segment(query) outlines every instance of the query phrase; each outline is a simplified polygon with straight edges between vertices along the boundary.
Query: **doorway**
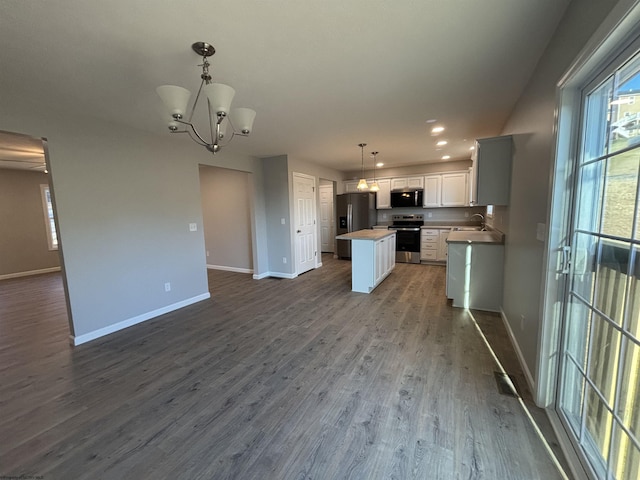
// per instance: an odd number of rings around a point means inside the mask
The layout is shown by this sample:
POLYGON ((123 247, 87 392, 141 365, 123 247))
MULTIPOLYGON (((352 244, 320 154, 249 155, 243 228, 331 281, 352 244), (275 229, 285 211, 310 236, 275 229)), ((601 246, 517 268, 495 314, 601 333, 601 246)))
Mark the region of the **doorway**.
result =
POLYGON ((335 229, 334 186, 332 181, 320 179, 319 195, 320 203, 320 227, 321 253, 333 253, 335 249, 335 229))

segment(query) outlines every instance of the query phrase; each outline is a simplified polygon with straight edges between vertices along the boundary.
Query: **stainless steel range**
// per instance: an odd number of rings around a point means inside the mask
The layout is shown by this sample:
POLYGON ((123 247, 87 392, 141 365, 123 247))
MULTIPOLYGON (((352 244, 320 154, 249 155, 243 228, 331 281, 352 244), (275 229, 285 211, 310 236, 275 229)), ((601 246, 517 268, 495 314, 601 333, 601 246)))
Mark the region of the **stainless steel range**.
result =
POLYGON ((424 216, 421 214, 401 214, 392 216, 392 225, 388 228, 396 231, 396 262, 403 263, 420 263, 420 228, 424 223, 424 216))

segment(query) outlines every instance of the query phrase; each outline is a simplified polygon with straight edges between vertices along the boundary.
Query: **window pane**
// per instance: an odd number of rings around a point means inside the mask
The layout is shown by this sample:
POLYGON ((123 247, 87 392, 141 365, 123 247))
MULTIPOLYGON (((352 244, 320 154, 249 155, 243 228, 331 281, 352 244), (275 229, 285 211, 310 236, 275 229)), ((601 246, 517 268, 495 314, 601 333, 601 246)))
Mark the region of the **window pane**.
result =
POLYGON ((625 427, 629 429, 637 438, 640 437, 640 347, 630 341, 626 340, 626 352, 624 356, 624 367, 621 379, 621 389, 619 401, 616 413, 625 427))
POLYGON ((591 355, 588 376, 593 382, 608 402, 610 407, 613 405, 617 376, 617 368, 619 359, 620 333, 598 314, 594 313, 592 317, 592 333, 590 349, 591 355))
POLYGON ((640 153, 635 149, 609 159, 607 163, 603 207, 601 232, 605 234, 619 237, 630 238, 632 234, 638 178, 638 168, 640 164, 640 153))
POLYGON ((605 239, 600 239, 597 272, 597 277, 595 297, 595 306, 618 324, 622 325, 626 295, 626 288, 627 274, 629 262, 630 244, 623 242, 605 239))
POLYGON ((604 183, 605 161, 599 161, 591 164, 585 165, 580 168, 580 184, 578 196, 578 207, 576 225, 576 229, 592 232, 599 232, 600 228, 601 204, 604 183))
POLYGON ((607 135, 608 127, 607 122, 613 88, 613 77, 611 77, 589 95, 586 104, 586 117, 583 134, 583 150, 582 161, 585 162, 603 155, 606 153, 607 143, 607 135))
POLYGON ((600 398, 591 387, 587 386, 587 399, 586 434, 581 443, 585 449, 585 451, 592 461, 592 465, 598 470, 603 469, 608 457, 611 438, 612 415, 602 402, 600 398))
POLYGON ((610 151, 616 151, 638 143, 640 139, 640 120, 639 116, 640 108, 640 104, 638 95, 640 87, 640 57, 635 57, 617 73, 616 78, 617 87, 614 94, 611 104, 610 112, 611 118, 611 136, 610 140, 611 144, 610 151))
POLYGON ((598 241, 598 237, 591 235, 579 233, 575 235, 573 260, 572 281, 571 291, 588 301, 586 302, 591 302, 592 292, 594 283, 596 263, 596 256, 598 241))
POLYGON ((580 430, 585 383, 583 375, 579 372, 575 366, 570 360, 565 359, 560 398, 560 406, 576 436, 580 437, 580 430))
POLYGON ((637 480, 640 476, 640 453, 627 434, 615 423, 614 432, 614 453, 611 459, 610 468, 615 478, 619 480, 637 480))
POLYGON ((638 247, 634 247, 635 259, 634 261, 633 274, 631 278, 629 292, 629 307, 628 305, 629 313, 629 319, 628 330, 636 339, 640 339, 640 250, 638 247))
POLYGON ((587 347, 587 343, 589 336, 591 310, 582 302, 573 298, 570 304, 568 322, 569 328, 567 329, 565 349, 571 356, 576 364, 586 372, 587 347))

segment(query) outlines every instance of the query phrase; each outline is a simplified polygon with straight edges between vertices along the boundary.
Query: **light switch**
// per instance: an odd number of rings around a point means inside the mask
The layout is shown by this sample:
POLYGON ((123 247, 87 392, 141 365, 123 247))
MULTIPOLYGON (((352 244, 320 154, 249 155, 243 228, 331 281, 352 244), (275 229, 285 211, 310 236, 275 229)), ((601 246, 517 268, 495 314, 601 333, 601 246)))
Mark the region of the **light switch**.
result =
POLYGON ((542 242, 544 242, 546 238, 546 224, 541 223, 537 223, 536 235, 536 239, 542 242))
POLYGON ((197 231, 197 223, 190 223, 189 226, 189 231, 193 232, 197 231))
POLYGON ((285 218, 281 218, 281 224, 284 225, 285 225, 286 221, 285 223, 285 218))

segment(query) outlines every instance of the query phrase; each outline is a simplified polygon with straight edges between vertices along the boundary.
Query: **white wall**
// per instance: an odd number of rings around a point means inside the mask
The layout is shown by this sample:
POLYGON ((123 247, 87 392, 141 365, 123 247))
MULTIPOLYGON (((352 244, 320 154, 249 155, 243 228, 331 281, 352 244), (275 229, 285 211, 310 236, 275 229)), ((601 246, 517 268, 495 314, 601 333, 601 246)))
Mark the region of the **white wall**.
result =
POLYGON ((511 134, 514 138, 514 152, 511 189, 511 199, 507 218, 508 222, 505 253, 504 311, 530 373, 536 378, 536 371, 541 313, 541 284, 544 259, 544 243, 536 239, 536 224, 546 222, 549 207, 548 203, 554 139, 553 133, 556 103, 556 85, 562 75, 615 4, 615 1, 589 0, 573 0, 566 12, 501 134, 511 134), (525 315, 524 328, 521 328, 521 315, 525 315))

